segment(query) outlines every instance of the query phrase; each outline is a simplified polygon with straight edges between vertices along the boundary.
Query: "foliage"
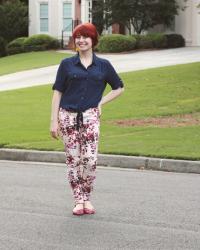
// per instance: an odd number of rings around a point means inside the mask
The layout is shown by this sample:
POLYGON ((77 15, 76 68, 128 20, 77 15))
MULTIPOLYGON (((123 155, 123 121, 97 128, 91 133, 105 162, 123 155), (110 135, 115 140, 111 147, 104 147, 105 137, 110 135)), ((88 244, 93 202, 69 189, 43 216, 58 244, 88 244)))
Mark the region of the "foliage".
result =
POLYGON ((138 35, 132 35, 136 40, 136 48, 139 49, 150 49, 154 47, 153 44, 151 37, 150 37, 146 35, 140 35, 136 34, 138 35))
POLYGON ((2 37, 0 37, 0 57, 6 56, 7 53, 6 48, 6 43, 4 38, 2 37))
POLYGON ((148 33, 150 34, 142 35, 137 35, 139 34, 128 36, 119 34, 105 35, 100 37, 99 43, 97 49, 100 52, 119 52, 128 51, 136 49, 148 49, 159 48, 157 49, 166 48, 170 48, 181 47, 185 46, 185 42, 183 37, 181 35, 173 34, 169 34, 167 35, 163 33, 148 33))
POLYGON ((33 35, 29 37, 24 41, 24 45, 25 51, 39 51, 51 49, 56 49, 60 47, 59 41, 57 39, 50 36, 46 34, 40 34, 36 35, 33 35))
POLYGON ((105 0, 103 5, 99 4, 95 10, 95 5, 93 12, 95 13, 99 13, 103 11, 104 23, 110 25, 114 23, 118 23, 123 25, 128 28, 130 35, 131 33, 131 25, 133 26, 136 33, 140 35, 143 31, 153 27, 158 24, 163 24, 169 27, 174 19, 174 16, 178 14, 178 10, 179 10, 181 6, 177 4, 177 0, 139 0, 141 1, 135 0, 123 0, 125 1, 117 0, 105 0))
POLYGON ((151 40, 154 48, 166 48, 167 46, 167 39, 165 34, 161 33, 150 33, 149 35, 148 33, 146 37, 150 40, 151 40))
POLYGON ((136 45, 136 40, 134 37, 130 36, 123 35, 117 34, 114 34, 110 35, 106 35, 101 37, 97 48, 99 52, 116 52, 129 51, 134 49, 136 45))
POLYGON ((27 36, 28 32, 28 7, 23 3, 18 0, 11 0, 7 1, 3 1, 3 2, 0 6, 0 36, 4 37, 4 39, 8 42, 9 42, 18 37, 23 36, 27 36))
POLYGON ((91 12, 92 14, 92 21, 93 23, 96 27, 99 34, 100 35, 101 35, 106 23, 104 22, 106 21, 104 17, 104 7, 105 9, 104 5, 104 3, 105 5, 104 0, 96 0, 98 1, 93 1, 91 12))
POLYGON ((18 38, 12 41, 8 44, 7 49, 9 55, 15 54, 22 53, 25 51, 24 48, 24 41, 28 38, 24 37, 19 37, 21 38, 18 38))
POLYGON ((167 41, 167 47, 170 48, 184 47, 185 45, 185 41, 183 37, 181 36, 183 35, 177 34, 168 34, 166 35, 167 41))

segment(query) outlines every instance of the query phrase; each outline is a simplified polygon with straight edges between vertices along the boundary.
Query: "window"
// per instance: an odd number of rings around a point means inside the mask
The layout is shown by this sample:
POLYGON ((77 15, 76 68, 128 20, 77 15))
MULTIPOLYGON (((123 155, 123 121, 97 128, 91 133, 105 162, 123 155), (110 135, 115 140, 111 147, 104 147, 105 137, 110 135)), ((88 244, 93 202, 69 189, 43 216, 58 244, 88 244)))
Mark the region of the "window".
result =
POLYGON ((41 3, 40 6, 40 32, 47 32, 49 31, 48 18, 48 3, 41 3))
POLYGON ((170 26, 171 31, 174 31, 175 33, 175 16, 174 16, 170 26))
POLYGON ((72 30, 72 4, 70 3, 63 3, 63 29, 68 32, 71 32, 72 30))

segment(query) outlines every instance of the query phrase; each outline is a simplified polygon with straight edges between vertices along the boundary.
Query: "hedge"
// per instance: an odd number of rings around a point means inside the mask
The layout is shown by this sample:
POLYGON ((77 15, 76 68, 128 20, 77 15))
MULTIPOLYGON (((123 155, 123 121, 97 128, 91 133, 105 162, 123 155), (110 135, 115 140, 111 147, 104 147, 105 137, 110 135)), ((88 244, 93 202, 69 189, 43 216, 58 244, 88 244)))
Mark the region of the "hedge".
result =
POLYGON ((165 48, 172 48, 181 47, 185 46, 185 41, 183 37, 181 35, 175 34, 154 33, 150 33, 146 35, 137 35, 139 34, 129 36, 125 35, 118 34, 106 35, 100 37, 99 43, 97 49, 97 51, 102 52, 123 52, 132 50, 137 49, 149 49, 156 48, 160 49, 165 48))
POLYGON ((167 39, 165 34, 161 33, 149 33, 151 34, 147 34, 146 36, 148 39, 152 41, 154 49, 155 48, 167 48, 167 39))
POLYGON ((154 47, 153 42, 151 38, 145 35, 133 35, 133 36, 136 40, 136 48, 139 49, 150 49, 154 47))
POLYGON ((0 37, 0 57, 6 56, 7 54, 6 46, 6 42, 4 38, 2 37, 0 37))
MULTIPOLYGON (((181 47, 185 46, 185 40, 181 35, 177 34, 150 33, 146 35, 123 35, 119 34, 105 35, 100 37, 98 46, 97 46, 96 50, 100 52, 111 52, 109 53, 118 52, 123 52, 132 50, 137 49, 141 49, 164 48, 174 48, 181 47)), ((16 39, 9 43, 7 47, 7 52, 6 49, 6 44, 4 39, 0 37, 0 56, 5 56, 6 53, 11 54, 15 54, 24 52, 35 51, 39 51, 51 49, 56 49, 60 47, 60 43, 57 39, 45 34, 38 34, 40 35, 35 35, 28 37, 21 37, 16 39)))
POLYGON ((25 51, 37 51, 41 50, 56 49, 60 47, 60 44, 58 40, 57 39, 50 36, 46 34, 39 34, 37 35, 33 35, 27 38, 24 42, 24 47, 25 51))
POLYGON ((184 47, 185 45, 185 41, 183 37, 179 34, 168 34, 166 35, 167 41, 167 47, 169 48, 173 48, 184 47))
POLYGON ((24 48, 24 43, 27 38, 25 37, 21 37, 19 38, 18 38, 12 41, 8 44, 7 49, 9 55, 15 54, 22 53, 25 51, 24 48))
POLYGON ((97 49, 100 52, 118 52, 129 51, 135 49, 136 43, 136 39, 132 36, 117 34, 114 34, 110 35, 105 35, 101 37, 100 36, 99 43, 97 49))

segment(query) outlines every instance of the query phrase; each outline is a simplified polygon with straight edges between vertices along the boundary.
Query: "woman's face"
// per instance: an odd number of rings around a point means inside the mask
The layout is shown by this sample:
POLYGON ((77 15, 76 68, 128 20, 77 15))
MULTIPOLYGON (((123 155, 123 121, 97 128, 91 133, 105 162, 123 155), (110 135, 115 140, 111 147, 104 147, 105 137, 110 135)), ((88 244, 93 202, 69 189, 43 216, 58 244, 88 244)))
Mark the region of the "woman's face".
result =
POLYGON ((79 51, 86 51, 92 49, 92 39, 90 37, 86 37, 81 35, 79 37, 78 35, 75 39, 75 44, 77 49, 78 47, 79 51))

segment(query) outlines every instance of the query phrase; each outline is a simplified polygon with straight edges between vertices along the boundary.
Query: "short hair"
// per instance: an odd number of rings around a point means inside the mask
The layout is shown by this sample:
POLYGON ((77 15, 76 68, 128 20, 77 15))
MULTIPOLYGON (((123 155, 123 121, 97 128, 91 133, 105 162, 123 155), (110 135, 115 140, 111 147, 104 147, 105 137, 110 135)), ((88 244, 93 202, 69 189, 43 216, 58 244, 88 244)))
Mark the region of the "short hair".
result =
POLYGON ((86 37, 90 37, 92 40, 92 47, 95 47, 98 43, 98 33, 96 28, 94 24, 90 23, 83 23, 85 24, 80 24, 77 26, 75 28, 72 35, 74 40, 74 42, 76 37, 81 35, 86 37))

